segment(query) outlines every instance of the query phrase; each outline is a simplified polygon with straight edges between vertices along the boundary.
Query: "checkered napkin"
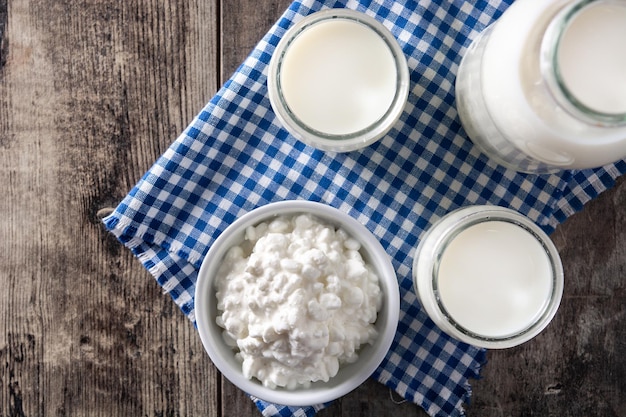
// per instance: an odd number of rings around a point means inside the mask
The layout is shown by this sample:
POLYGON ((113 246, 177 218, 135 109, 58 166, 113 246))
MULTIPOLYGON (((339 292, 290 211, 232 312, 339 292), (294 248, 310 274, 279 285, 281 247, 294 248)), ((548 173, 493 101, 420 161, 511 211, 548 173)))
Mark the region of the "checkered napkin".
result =
MULTIPOLYGON (((388 252, 397 273, 401 294, 401 313, 396 337, 384 361, 372 377, 424 408, 431 416, 461 416, 470 394, 469 378, 478 376, 486 351, 452 340, 433 325, 419 305, 411 281, 412 256, 422 233, 438 218, 457 207, 475 204, 491 204, 510 207, 528 216, 548 232, 605 189, 626 170, 624 161, 595 170, 568 171, 555 175, 526 175, 503 169, 482 156, 468 140, 460 124, 455 106, 454 82, 460 59, 471 39, 504 11, 509 3, 496 0, 471 2, 459 0, 391 1, 306 1, 294 2, 225 85, 158 160, 111 215, 104 220, 106 225, 139 259, 190 320, 194 321, 194 287, 199 266, 211 243, 235 219, 254 208, 277 200, 298 199, 320 201, 349 213, 373 232, 388 252), (384 139, 362 150, 341 154, 323 152, 305 145, 288 134, 276 120, 267 96, 266 81, 268 62, 283 33, 301 17, 326 7, 357 9, 377 18, 395 35, 407 57, 412 81, 408 103, 399 122, 384 139)), ((325 405, 303 408, 283 407, 254 399, 264 416, 313 415, 325 405)))

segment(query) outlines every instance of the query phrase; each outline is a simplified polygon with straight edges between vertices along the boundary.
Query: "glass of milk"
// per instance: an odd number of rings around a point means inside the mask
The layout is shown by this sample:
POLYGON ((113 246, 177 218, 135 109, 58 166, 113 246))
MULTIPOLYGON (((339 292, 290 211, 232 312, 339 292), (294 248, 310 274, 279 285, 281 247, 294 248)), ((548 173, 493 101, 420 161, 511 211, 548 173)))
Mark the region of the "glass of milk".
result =
POLYGON ((477 147, 496 162, 521 172, 540 173, 597 167, 626 157, 626 31, 626 2, 618 0, 516 0, 498 20, 479 35, 469 47, 460 64, 456 82, 457 107, 461 121, 468 135, 477 147))
POLYGON ((409 76, 406 58, 396 39, 381 23, 366 14, 347 9, 328 9, 308 15, 287 31, 274 52, 269 65, 268 82, 268 92, 272 107, 283 126, 296 138, 310 145, 323 150, 341 152, 351 151, 371 144, 385 135, 399 118, 404 108, 408 96, 409 76))
POLYGON ((413 263, 413 276, 415 289, 423 308, 439 328, 454 338, 473 345, 486 348, 509 348, 530 340, 544 329, 556 314, 563 293, 563 271, 561 261, 556 248, 548 236, 531 220, 511 209, 494 206, 469 206, 449 213, 433 225, 420 240, 413 263))

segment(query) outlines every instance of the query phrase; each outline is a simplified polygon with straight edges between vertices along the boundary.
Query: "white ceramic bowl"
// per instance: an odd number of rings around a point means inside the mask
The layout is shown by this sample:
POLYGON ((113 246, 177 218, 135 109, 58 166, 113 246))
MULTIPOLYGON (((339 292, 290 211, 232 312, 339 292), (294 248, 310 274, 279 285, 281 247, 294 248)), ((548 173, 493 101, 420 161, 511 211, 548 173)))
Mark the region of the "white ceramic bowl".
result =
POLYGON ((325 204, 307 201, 296 200, 271 203, 253 210, 235 221, 221 234, 210 248, 201 266, 195 292, 195 317, 201 340, 210 358, 223 375, 235 385, 247 393, 266 401, 283 405, 300 406, 320 404, 339 398, 356 388, 372 374, 384 358, 390 347, 396 331, 399 315, 399 288, 394 269, 387 254, 377 239, 359 222, 344 212, 325 204), (314 382, 310 387, 292 390, 267 388, 255 379, 249 380, 243 376, 241 365, 235 358, 235 353, 222 339, 222 328, 215 323, 217 312, 214 280, 216 272, 227 250, 242 241, 245 229, 279 215, 288 215, 297 213, 310 213, 327 222, 341 227, 362 243, 361 252, 364 258, 378 273, 381 289, 384 295, 384 300, 375 325, 379 334, 374 344, 362 346, 359 352, 359 359, 354 363, 341 365, 337 375, 326 382, 314 382))

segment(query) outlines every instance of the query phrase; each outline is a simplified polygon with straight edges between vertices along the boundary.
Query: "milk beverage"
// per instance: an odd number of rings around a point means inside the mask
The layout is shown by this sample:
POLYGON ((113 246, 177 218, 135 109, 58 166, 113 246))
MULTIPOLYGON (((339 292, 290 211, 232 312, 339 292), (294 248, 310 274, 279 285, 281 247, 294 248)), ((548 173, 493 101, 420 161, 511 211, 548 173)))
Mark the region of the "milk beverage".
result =
POLYGON ((500 221, 488 221, 471 226, 458 234, 443 251, 437 274, 438 278, 438 289, 444 308, 457 323, 472 332, 488 337, 501 337, 515 334, 529 327, 541 314, 549 300, 552 288, 552 270, 549 259, 543 246, 531 233, 516 224, 500 221))
POLYGON ((323 150, 337 152, 347 152, 370 145, 384 136, 400 118, 407 100, 410 81, 407 61, 400 45, 391 32, 380 22, 367 14, 344 8, 321 10, 301 19, 285 33, 274 51, 269 65, 267 82, 269 99, 278 120, 294 137, 310 145, 323 150))
POLYGON ((626 2, 605 0, 585 1, 553 0, 518 0, 511 5, 500 18, 473 41, 461 62, 456 81, 457 106, 462 123, 468 135, 478 148, 495 161, 505 166, 522 172, 543 173, 563 169, 596 167, 626 157, 626 50, 623 46, 626 30, 626 2))
POLYGON ((468 343, 485 348, 506 348, 518 345, 536 336, 547 326, 557 311, 563 293, 563 268, 557 249, 547 234, 528 218, 513 210, 502 207, 482 205, 464 207, 451 212, 437 221, 421 236, 413 261, 413 278, 417 296, 422 307, 438 327, 451 336, 468 343))
POLYGON ((396 92, 396 69, 394 57, 385 42, 378 34, 362 24, 352 20, 333 20, 324 21, 312 26, 295 38, 283 58, 280 79, 286 102, 293 113, 305 124, 314 129, 325 133, 339 135, 352 133, 366 128, 381 119, 390 107, 396 92))

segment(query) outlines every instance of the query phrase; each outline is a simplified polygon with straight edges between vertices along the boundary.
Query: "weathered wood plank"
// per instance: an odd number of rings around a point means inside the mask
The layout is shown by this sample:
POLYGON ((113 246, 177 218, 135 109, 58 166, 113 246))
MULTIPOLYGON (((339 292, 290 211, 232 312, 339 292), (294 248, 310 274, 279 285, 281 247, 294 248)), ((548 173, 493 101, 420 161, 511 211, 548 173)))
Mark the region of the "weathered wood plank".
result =
POLYGON ((118 201, 172 141, 217 88, 216 65, 218 53, 217 10, 213 2, 83 1, 25 1, 3 2, 0 11, 1 46, 0 87, 0 181, 4 195, 0 202, 3 218, 0 222, 0 282, 4 289, 0 294, 1 321, 0 342, 0 415, 217 415, 217 373, 204 353, 195 330, 135 259, 102 229, 95 212, 118 201))

